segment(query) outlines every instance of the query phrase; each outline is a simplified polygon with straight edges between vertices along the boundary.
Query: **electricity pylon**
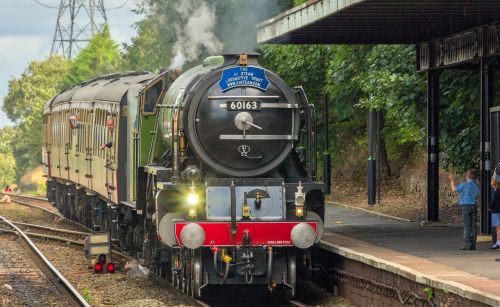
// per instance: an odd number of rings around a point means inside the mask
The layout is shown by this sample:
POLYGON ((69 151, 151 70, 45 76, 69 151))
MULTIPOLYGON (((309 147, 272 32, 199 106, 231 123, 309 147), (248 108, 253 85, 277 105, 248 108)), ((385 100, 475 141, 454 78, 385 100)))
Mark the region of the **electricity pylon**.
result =
POLYGON ((107 18, 103 0, 61 0, 60 3, 51 51, 51 56, 55 54, 60 54, 67 58, 70 58, 83 48, 93 35, 102 30, 107 23, 107 18))

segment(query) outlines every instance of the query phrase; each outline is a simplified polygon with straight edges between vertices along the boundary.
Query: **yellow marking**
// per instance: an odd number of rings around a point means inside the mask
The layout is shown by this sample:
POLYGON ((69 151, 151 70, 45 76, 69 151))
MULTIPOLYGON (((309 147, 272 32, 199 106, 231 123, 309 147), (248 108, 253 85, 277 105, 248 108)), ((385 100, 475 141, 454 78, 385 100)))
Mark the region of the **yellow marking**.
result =
POLYGON ((229 263, 233 260, 232 259, 229 255, 225 255, 223 258, 223 260, 225 263, 229 263))

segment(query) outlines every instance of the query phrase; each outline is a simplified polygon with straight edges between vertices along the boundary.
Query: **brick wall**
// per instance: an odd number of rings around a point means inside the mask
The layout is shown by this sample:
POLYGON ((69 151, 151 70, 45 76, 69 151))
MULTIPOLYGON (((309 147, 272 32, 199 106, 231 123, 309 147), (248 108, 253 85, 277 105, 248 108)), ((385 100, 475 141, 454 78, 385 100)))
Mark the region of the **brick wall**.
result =
POLYGON ((322 270, 314 274, 313 279, 321 286, 347 299, 356 306, 443 306, 476 306, 480 307, 488 305, 473 301, 462 297, 452 293, 446 293, 445 291, 434 289, 396 274, 377 269, 369 265, 348 259, 319 248, 316 248, 313 252, 313 261, 321 266, 322 270))

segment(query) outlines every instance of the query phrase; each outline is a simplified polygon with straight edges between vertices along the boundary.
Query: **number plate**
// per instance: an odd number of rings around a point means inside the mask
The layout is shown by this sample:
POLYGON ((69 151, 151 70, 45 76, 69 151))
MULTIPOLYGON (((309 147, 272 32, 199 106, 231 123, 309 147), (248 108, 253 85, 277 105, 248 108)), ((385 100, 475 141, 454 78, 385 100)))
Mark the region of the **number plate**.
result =
POLYGON ((227 107, 226 105, 227 110, 232 111, 236 111, 249 110, 251 111, 260 110, 261 106, 261 102, 259 101, 227 101, 227 107))

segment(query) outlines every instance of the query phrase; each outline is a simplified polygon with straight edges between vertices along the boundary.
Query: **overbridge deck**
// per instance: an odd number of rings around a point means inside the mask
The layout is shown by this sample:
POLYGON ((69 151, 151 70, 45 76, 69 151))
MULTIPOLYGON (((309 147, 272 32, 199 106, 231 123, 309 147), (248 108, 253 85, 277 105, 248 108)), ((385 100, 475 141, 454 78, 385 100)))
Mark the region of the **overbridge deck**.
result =
POLYGON ((457 250, 463 245, 461 225, 453 225, 445 227, 423 227, 418 223, 392 219, 334 205, 328 205, 326 212, 326 229, 323 241, 323 247, 348 258, 383 269, 438 289, 444 289, 473 300, 491 305, 500 306, 500 262, 495 261, 495 257, 500 257, 500 251, 489 250, 490 242, 478 242, 477 251, 463 251, 457 250))

